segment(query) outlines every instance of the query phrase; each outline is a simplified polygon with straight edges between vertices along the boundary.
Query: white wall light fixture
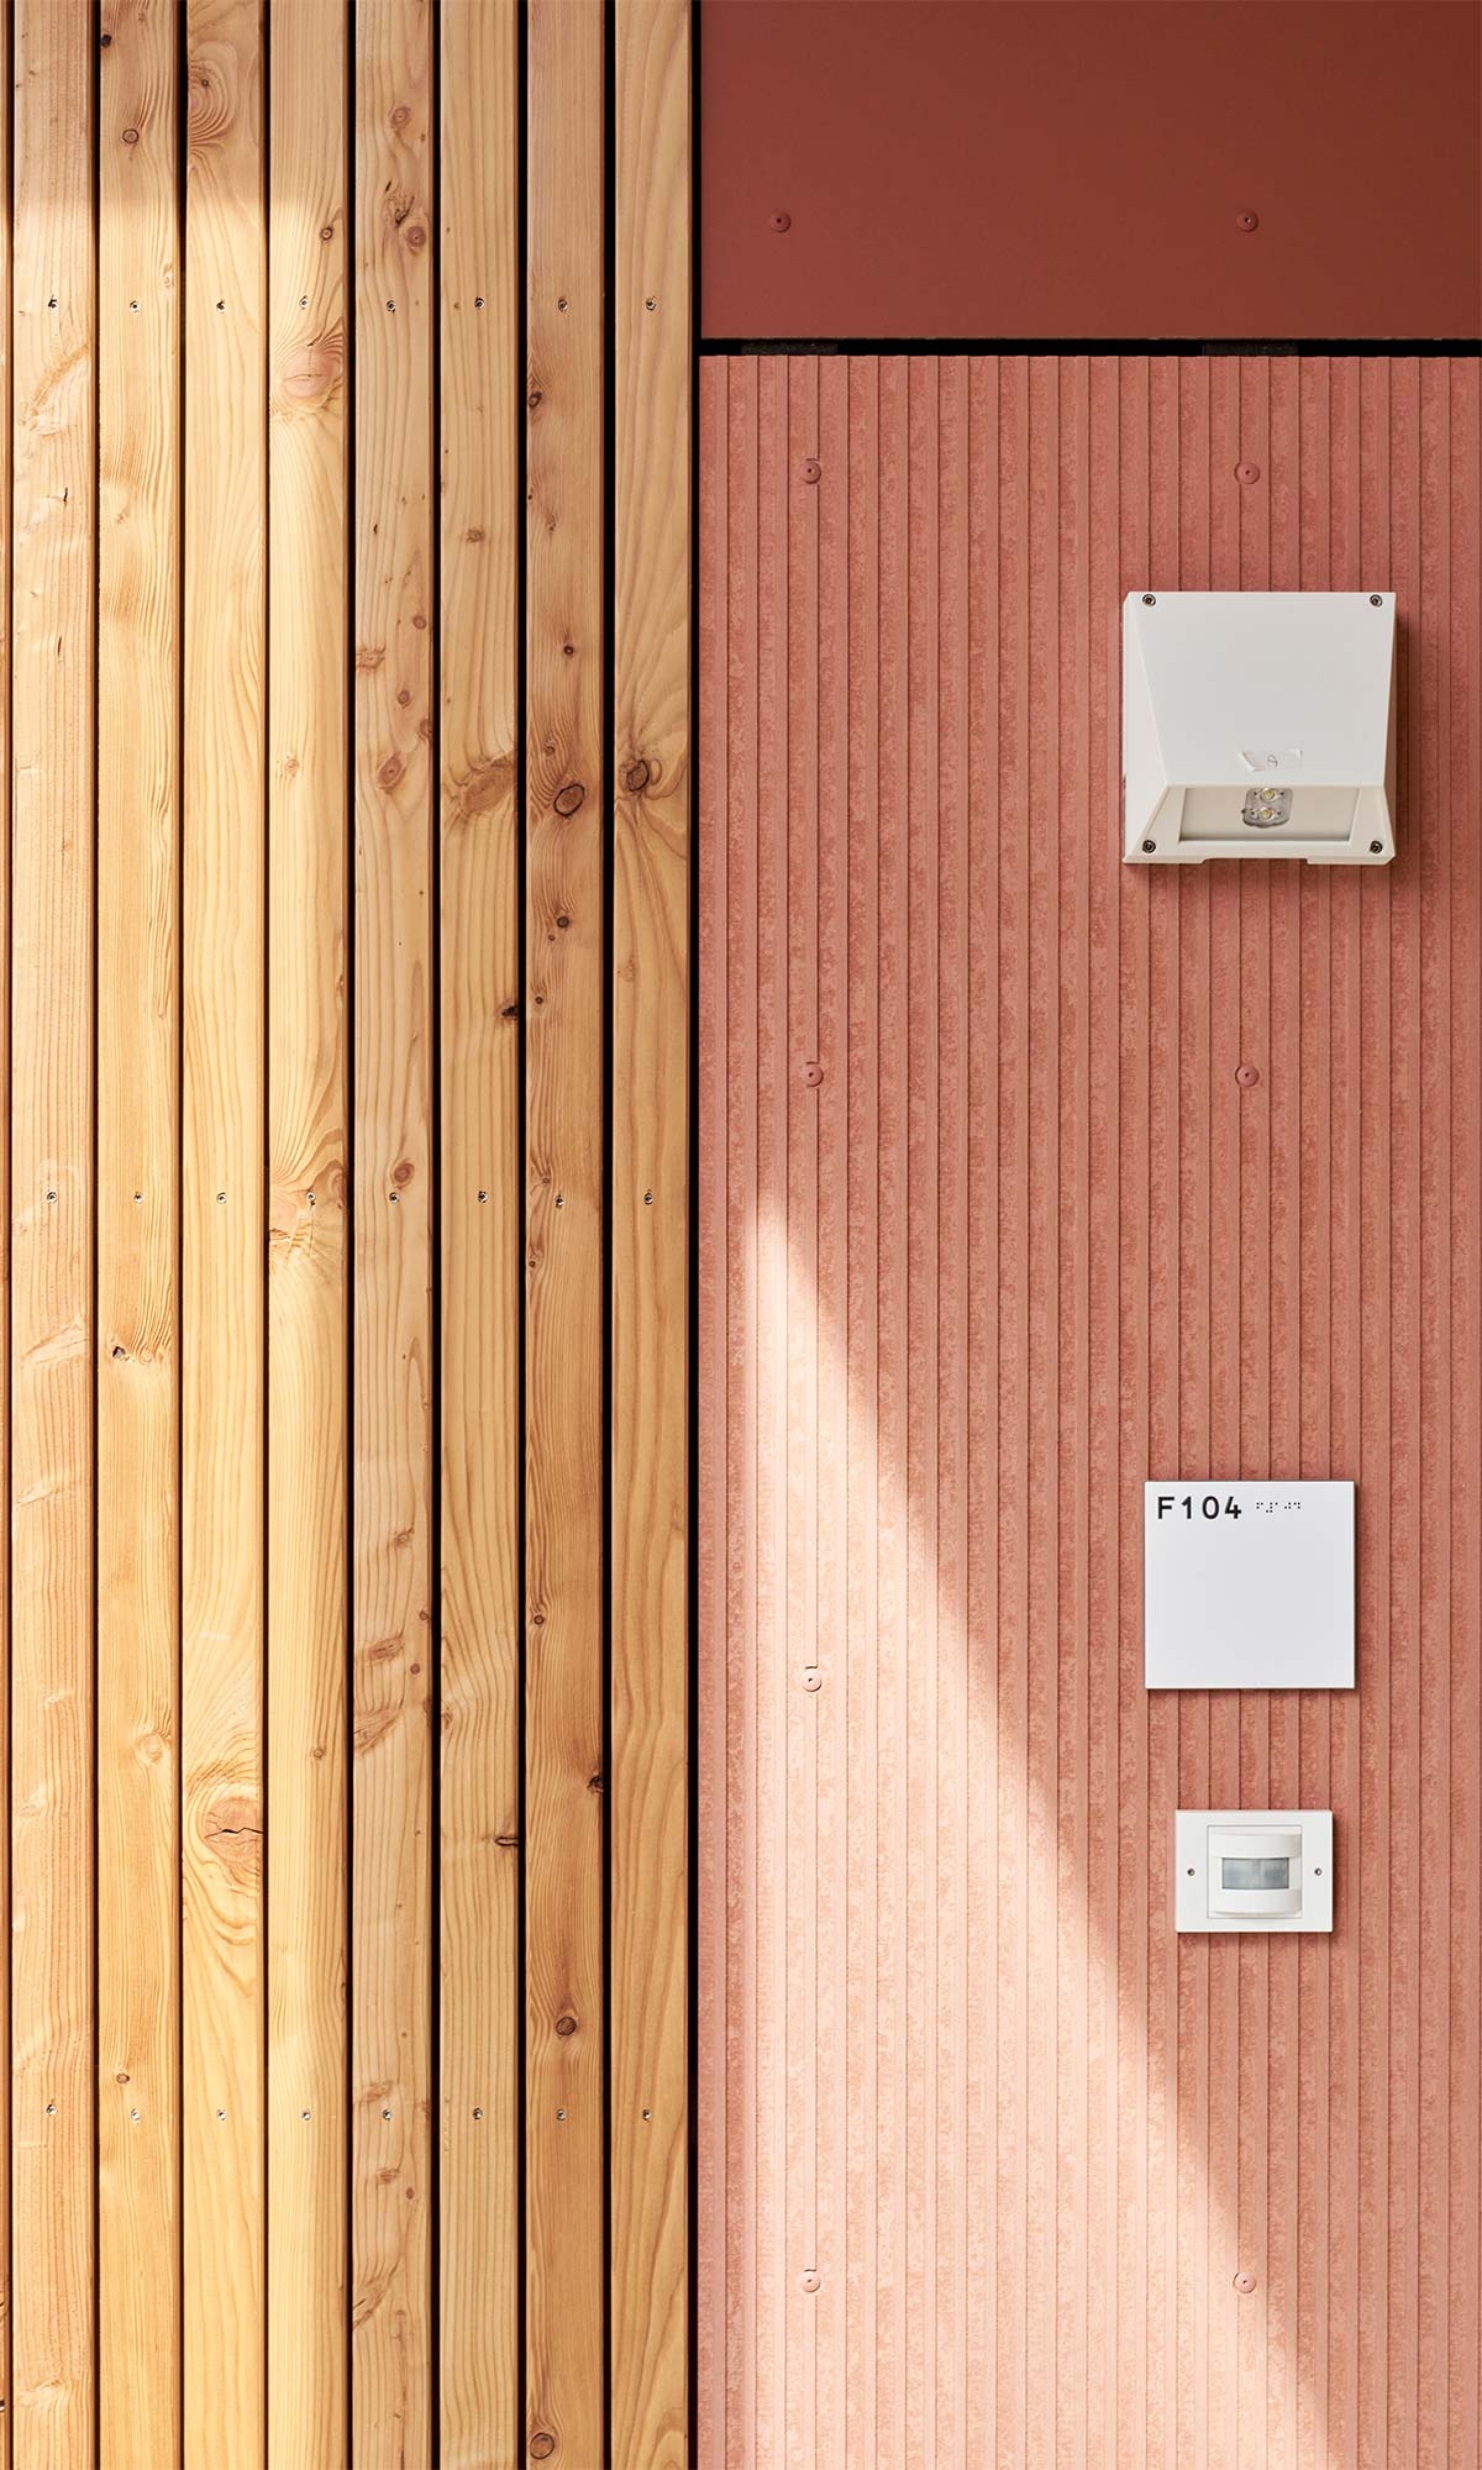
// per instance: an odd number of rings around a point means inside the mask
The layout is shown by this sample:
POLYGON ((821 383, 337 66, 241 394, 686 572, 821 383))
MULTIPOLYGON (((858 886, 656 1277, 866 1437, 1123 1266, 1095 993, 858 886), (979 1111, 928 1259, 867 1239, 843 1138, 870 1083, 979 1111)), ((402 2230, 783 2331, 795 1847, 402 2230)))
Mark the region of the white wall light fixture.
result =
POLYGON ((1394 856, 1396 610, 1393 593, 1244 592, 1216 593, 1146 591, 1129 594, 1124 604, 1123 653, 1124 856, 1128 863, 1202 863, 1211 858, 1300 858, 1318 864, 1387 864, 1394 856))
POLYGON ((1175 1820, 1175 1920, 1177 1932, 1331 1932, 1333 1925, 1333 1819, 1330 1811, 1178 1811, 1175 1820))

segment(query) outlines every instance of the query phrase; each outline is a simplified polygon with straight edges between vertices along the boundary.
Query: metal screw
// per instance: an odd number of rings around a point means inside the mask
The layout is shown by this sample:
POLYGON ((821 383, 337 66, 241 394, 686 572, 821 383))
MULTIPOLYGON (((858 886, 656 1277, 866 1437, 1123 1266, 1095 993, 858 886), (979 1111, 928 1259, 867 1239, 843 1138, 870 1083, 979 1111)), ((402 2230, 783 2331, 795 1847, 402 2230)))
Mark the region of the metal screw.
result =
POLYGON ((643 1197, 645 1206, 650 1208, 653 1204, 654 1196, 652 1190, 647 1190, 643 1197))
POLYGON ((476 309, 482 309, 485 304, 484 295, 476 296, 474 304, 476 309))
POLYGON ((392 2115, 390 2108, 383 2108, 382 2113, 383 2120, 388 2121, 391 2119, 392 2115))
POLYGON ((650 297, 645 299, 644 305, 647 312, 651 313, 655 311, 657 304, 655 298, 650 297))
POLYGON ((1382 595, 1376 593, 1369 596, 1371 606, 1378 607, 1382 606, 1382 595))
POLYGON ((653 2115, 651 2109, 644 2108, 641 2114, 644 2123, 651 2123, 653 2115))
POLYGON ((399 1203, 399 1194, 393 1190, 388 1196, 389 1201, 393 1206, 399 1203))
POLYGON ((488 1195, 486 1189, 480 1189, 477 1196, 479 1203, 482 1205, 487 1203, 488 1195))
POLYGON ((136 2109, 131 2109, 130 2116, 132 2122, 138 2123, 140 2119, 140 2112, 136 2109))
POLYGON ((568 302, 567 298, 563 296, 558 299, 557 305, 559 313, 565 313, 568 307, 568 302))
POLYGON ((56 2112, 56 2105, 54 2101, 46 2104, 46 2115, 53 2116, 56 2112))
POLYGON ((567 2115, 567 2111, 563 2108, 558 2108, 555 2115, 559 2122, 565 2122, 567 2115))
POLYGON ((484 2114, 482 2107, 475 2107, 472 2113, 473 2118, 477 2121, 482 2121, 484 2114))
POLYGON ((312 2113, 309 2109, 305 2109, 301 2112, 301 2116, 304 2121, 310 2121, 312 2113))
POLYGON ((225 1190, 220 1190, 216 1195, 216 1200, 218 1205, 224 1204, 226 1197, 225 1190))
POLYGON ((1383 843, 1378 840, 1372 840, 1369 846, 1370 853, 1377 856, 1383 853, 1383 843))
POLYGON ((1144 840, 1141 845, 1143 854, 1154 855, 1156 848, 1156 843, 1152 840, 1144 840))
POLYGON ((1156 602, 1156 596, 1151 593, 1145 593, 1142 597, 1143 605, 1148 606, 1153 606, 1156 602))
POLYGON ((217 2109, 216 2116, 218 2122, 224 2121, 226 2116, 224 2109, 217 2109))
POLYGON ((48 1189, 46 1196, 48 1203, 55 1203, 57 1199, 57 1193, 55 1189, 48 1189))
POLYGON ((1323 1875, 1323 1872, 1321 1866, 1314 1866, 1314 1876, 1319 1877, 1323 1875))

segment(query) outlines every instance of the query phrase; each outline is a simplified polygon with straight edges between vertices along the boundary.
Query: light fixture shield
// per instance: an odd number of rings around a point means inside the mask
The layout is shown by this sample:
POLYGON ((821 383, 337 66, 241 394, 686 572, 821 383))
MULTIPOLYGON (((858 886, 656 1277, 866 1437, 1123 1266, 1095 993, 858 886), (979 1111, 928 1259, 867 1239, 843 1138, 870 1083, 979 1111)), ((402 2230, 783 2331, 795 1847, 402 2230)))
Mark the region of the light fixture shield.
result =
POLYGON ((1298 858, 1319 864, 1385 864, 1394 857, 1396 605, 1393 593, 1148 591, 1127 595, 1123 623, 1124 856, 1129 863, 1202 863, 1213 857, 1298 858))

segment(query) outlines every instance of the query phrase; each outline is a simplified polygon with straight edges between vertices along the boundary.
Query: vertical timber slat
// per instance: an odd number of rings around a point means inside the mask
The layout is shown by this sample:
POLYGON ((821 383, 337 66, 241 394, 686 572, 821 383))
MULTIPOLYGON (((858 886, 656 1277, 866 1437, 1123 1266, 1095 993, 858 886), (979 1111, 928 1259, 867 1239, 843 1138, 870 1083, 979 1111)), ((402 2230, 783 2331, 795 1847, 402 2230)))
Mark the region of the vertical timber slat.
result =
POLYGON ((264 2402, 262 1700, 263 1699, 265 318, 262 161, 263 24, 258 0, 188 0, 189 112, 185 227, 182 1240, 182 1676, 184 2459, 211 2457, 223 2470, 261 2470, 264 2402))
POLYGON ((353 2195, 353 2456, 360 2470, 422 2470, 432 2460, 433 2362, 431 2321, 431 1667, 435 1646, 433 1533, 433 16, 428 0, 364 0, 356 19, 356 402, 355 816, 353 2195))
POLYGON ((604 1756, 603 1309, 604 844, 607 812, 603 759, 603 10, 532 0, 528 19, 528 266, 527 266, 527 1253, 526 1423, 527 2412, 531 2455, 577 2469, 604 2459, 604 2135, 603 2134, 603 1756, 604 1756))
POLYGON ((519 2425, 520 1432, 519 1399, 523 1149, 520 1038, 517 583, 519 554, 518 21, 514 0, 470 0, 442 13, 440 230, 441 441, 441 1238, 443 1285, 442 1428, 440 2429, 442 2470, 503 2470, 524 2457, 519 2425))
POLYGON ((687 2203, 688 1209, 690 426, 689 176, 690 32, 686 0, 618 0, 615 20, 616 84, 614 675, 613 1202, 611 1422, 612 1575, 611 1972, 611 2334, 613 2458, 668 2470, 687 2458, 687 2203))
POLYGON ((93 22, 87 0, 20 0, 15 10, 11 1086, 11 2136, 15 2461, 27 2470, 91 2470, 96 2448, 94 2162, 93 993, 94 257, 91 219, 93 22))
POLYGON ((180 2460, 178 1379, 179 403, 178 51, 172 20, 145 0, 109 0, 100 62, 98 790, 98 2223, 100 2460, 107 2470, 163 2470, 180 2460))
POLYGON ((274 0, 269 98, 268 2458, 272 2470, 348 2463, 346 1964, 347 1745, 347 188, 344 114, 327 106, 345 95, 349 14, 343 0, 274 0))

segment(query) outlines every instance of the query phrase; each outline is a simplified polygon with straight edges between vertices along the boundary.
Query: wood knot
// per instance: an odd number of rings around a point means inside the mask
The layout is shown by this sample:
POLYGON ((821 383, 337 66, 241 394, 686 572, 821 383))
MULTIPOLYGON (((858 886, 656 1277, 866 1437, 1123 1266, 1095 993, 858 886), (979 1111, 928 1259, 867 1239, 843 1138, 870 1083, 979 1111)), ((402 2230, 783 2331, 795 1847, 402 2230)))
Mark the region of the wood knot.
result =
POLYGON ((378 767, 377 778, 382 787, 389 790, 396 786, 404 774, 405 766, 402 757, 394 752, 378 767))
POLYGON ((624 770, 623 785, 628 792, 636 795, 646 787, 652 777, 651 767, 646 760, 640 757, 630 762, 624 770))
POLYGON ((548 2431, 539 2430, 531 2435, 529 2450, 532 2458, 538 2460, 546 2460, 552 2457, 556 2450, 556 2437, 548 2431))
POLYGON ((226 1795, 206 1811, 203 1830, 205 1841, 238 1883, 246 1884, 257 1881, 261 1865, 261 1833, 259 1809, 255 1801, 240 1795, 226 1795))
POLYGON ((584 784, 577 782, 570 782, 557 792, 553 801, 554 811, 565 819, 569 819, 577 813, 584 802, 586 792, 584 784))
POLYGON ((280 373, 279 399, 290 411, 323 406, 331 399, 342 378, 344 365, 344 329, 337 326, 331 334, 319 336, 288 356, 280 373))
POLYGON ((568 2038, 574 2035, 577 2029, 576 2018, 567 2012, 557 2017, 554 2030, 559 2037, 568 2038))

